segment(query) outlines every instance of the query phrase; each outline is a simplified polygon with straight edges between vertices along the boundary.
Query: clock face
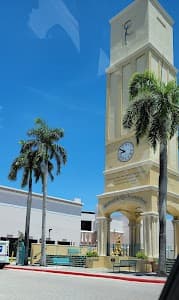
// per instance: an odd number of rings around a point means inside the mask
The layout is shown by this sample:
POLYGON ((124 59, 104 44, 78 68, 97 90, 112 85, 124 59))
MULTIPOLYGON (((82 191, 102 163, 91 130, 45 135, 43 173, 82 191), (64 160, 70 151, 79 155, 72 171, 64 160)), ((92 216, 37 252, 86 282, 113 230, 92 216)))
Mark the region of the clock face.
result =
POLYGON ((126 143, 121 144, 118 150, 118 159, 123 162, 129 161, 132 157, 134 152, 134 147, 133 143, 129 142, 124 142, 126 143))

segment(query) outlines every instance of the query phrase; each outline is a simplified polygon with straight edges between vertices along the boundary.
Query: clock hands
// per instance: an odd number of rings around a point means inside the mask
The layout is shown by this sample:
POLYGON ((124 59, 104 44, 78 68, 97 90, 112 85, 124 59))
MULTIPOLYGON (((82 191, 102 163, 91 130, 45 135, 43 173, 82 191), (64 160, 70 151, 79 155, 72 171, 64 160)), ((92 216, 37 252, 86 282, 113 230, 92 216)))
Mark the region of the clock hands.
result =
POLYGON ((126 151, 120 148, 118 149, 123 153, 127 152, 126 151))
POLYGON ((121 162, 125 162, 129 161, 132 157, 134 153, 134 147, 133 143, 126 141, 128 142, 124 142, 119 146, 118 151, 118 158, 121 162))

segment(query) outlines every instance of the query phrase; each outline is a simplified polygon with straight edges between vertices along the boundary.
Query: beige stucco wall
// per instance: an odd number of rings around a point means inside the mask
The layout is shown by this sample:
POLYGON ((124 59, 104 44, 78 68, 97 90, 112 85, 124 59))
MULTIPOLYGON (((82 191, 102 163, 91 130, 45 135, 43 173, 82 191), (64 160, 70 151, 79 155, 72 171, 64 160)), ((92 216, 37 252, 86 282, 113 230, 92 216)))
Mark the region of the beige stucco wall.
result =
POLYGON ((141 167, 136 167, 138 168, 131 168, 126 170, 122 170, 116 174, 115 173, 107 175, 106 176, 105 178, 106 182, 105 187, 106 185, 106 192, 116 191, 124 189, 126 189, 142 185, 145 185, 150 184, 149 178, 150 179, 149 175, 149 171, 145 168, 141 167))
MULTIPOLYGON (((71 248, 76 249, 78 253, 78 254, 75 255, 87 255, 85 254, 89 251, 89 247, 84 247, 86 246, 80 247, 75 247, 60 245, 48 245, 47 243, 46 248, 46 254, 49 255, 64 255, 68 256, 69 255, 68 250, 71 248)), ((33 264, 39 261, 41 254, 41 244, 32 244, 31 251, 31 263, 33 264)), ((96 251, 95 247, 93 250, 96 251)))
POLYGON ((112 169, 114 168, 123 167, 125 170, 125 166, 138 162, 142 162, 146 160, 151 159, 151 155, 150 146, 146 141, 147 140, 141 140, 139 146, 136 142, 136 139, 133 132, 131 130, 130 134, 125 135, 124 137, 112 143, 107 144, 106 147, 106 154, 107 152, 106 159, 106 170, 112 169), (118 158, 118 154, 119 148, 122 143, 128 141, 129 141, 133 143, 134 147, 134 153, 130 161, 131 162, 121 162, 118 158))

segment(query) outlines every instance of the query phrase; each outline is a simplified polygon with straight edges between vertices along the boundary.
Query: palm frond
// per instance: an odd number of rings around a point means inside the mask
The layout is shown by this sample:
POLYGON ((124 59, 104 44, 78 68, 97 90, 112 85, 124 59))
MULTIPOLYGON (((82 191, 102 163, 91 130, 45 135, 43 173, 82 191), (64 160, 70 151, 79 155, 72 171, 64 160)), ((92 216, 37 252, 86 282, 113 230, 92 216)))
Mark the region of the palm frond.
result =
POLYGON ((52 161, 48 161, 48 173, 51 180, 52 182, 54 179, 54 177, 52 172, 54 168, 53 164, 50 162, 52 161))
POLYGON ((177 130, 179 125, 179 109, 173 109, 172 113, 171 114, 171 123, 169 133, 169 139, 171 139, 173 137, 177 130))
POLYGON ((123 127, 127 129, 131 129, 133 126, 135 119, 134 120, 135 116, 135 113, 133 109, 134 108, 136 107, 133 105, 131 105, 128 109, 123 118, 123 127))
POLYGON ((25 167, 27 168, 24 168, 23 173, 21 185, 22 188, 26 186, 27 186, 27 185, 29 181, 30 173, 32 171, 28 169, 30 168, 25 167))
POLYGON ((16 180, 17 178, 17 174, 19 170, 23 168, 24 162, 24 157, 22 156, 20 156, 16 158, 15 159, 12 164, 10 170, 8 177, 9 180, 16 180))
POLYGON ((129 84, 129 94, 130 100, 133 100, 139 93, 144 92, 151 92, 156 93, 159 91, 159 87, 158 82, 155 76, 152 72, 148 71, 147 71, 143 73, 136 73, 133 75, 131 80, 129 84))
POLYGON ((132 128, 132 126, 135 130, 135 132, 137 143, 139 143, 140 138, 141 138, 146 135, 147 130, 148 131, 150 124, 151 115, 155 112, 156 105, 156 101, 155 94, 143 91, 138 93, 131 103, 126 114, 124 116, 123 120, 123 124, 124 128, 132 128))
POLYGON ((167 97, 170 102, 171 103, 177 106, 179 105, 179 86, 177 86, 176 81, 172 81, 168 82, 165 88, 165 97, 167 97))
POLYGON ((166 84, 157 79, 155 75, 151 71, 147 71, 143 73, 136 73, 132 78, 129 85, 129 94, 131 102, 125 115, 124 114, 123 124, 124 128, 134 128, 137 141, 138 142, 142 137, 146 135, 151 145, 155 149, 158 142, 163 143, 172 137, 176 131, 179 124, 179 88, 176 83, 176 81, 171 81, 166 84))
POLYGON ((64 130, 60 128, 49 128, 45 121, 41 120, 43 119, 38 118, 35 122, 35 127, 29 130, 27 134, 30 138, 28 145, 23 146, 22 152, 23 151, 27 151, 25 150, 29 147, 35 151, 37 151, 36 156, 36 166, 34 170, 35 181, 37 182, 41 177, 42 180, 43 175, 42 164, 47 163, 48 165, 48 170, 50 178, 53 180, 53 176, 52 171, 53 169, 51 164, 50 163, 51 159, 52 160, 56 161, 57 175, 60 173, 61 165, 66 163, 67 157, 66 153, 64 148, 59 145, 58 142, 60 139, 64 137, 64 130))
POLYGON ((154 151, 156 150, 157 142, 159 141, 158 134, 159 127, 159 123, 157 117, 156 119, 154 114, 154 118, 153 116, 151 123, 147 136, 147 138, 149 142, 154 150, 154 151))

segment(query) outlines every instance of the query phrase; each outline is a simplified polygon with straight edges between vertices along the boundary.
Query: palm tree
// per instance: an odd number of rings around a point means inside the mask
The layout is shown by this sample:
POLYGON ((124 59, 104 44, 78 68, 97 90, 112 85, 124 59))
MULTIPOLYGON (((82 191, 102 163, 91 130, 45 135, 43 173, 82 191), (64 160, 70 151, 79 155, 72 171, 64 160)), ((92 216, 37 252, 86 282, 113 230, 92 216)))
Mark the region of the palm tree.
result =
POLYGON ((37 153, 37 158, 39 166, 40 167, 35 170, 36 182, 40 177, 42 181, 43 202, 42 209, 42 226, 41 249, 41 260, 40 264, 43 266, 46 266, 46 253, 45 249, 46 243, 46 210, 47 188, 48 170, 50 170, 49 176, 53 181, 52 169, 53 171, 53 161, 57 162, 56 163, 56 175, 59 175, 61 170, 61 165, 66 163, 67 155, 65 149, 57 143, 60 139, 64 137, 64 131, 59 128, 49 128, 47 124, 41 119, 36 119, 35 123, 36 127, 28 131, 27 135, 33 139, 29 142, 33 145, 32 149, 37 150, 38 154, 37 153))
POLYGON ((37 151, 31 151, 31 149, 27 146, 25 142, 21 142, 22 146, 21 149, 20 154, 13 162, 11 166, 9 176, 8 174, 8 179, 11 180, 16 180, 17 178, 17 173, 21 170, 23 171, 22 176, 21 186, 22 188, 28 185, 28 191, 27 204, 26 213, 25 232, 25 237, 24 242, 25 248, 25 252, 24 265, 28 265, 29 240, 30 220, 31 211, 32 199, 32 177, 34 169, 37 168, 36 161, 36 159, 37 151))
POLYGON ((177 131, 179 122, 179 87, 175 81, 171 81, 166 84, 156 78, 152 72, 147 71, 142 74, 134 74, 129 85, 129 95, 131 102, 128 109, 123 118, 123 124, 124 128, 134 128, 137 142, 138 144, 142 137, 147 137, 147 139, 155 151, 157 144, 159 144, 159 194, 158 199, 159 221, 159 268, 158 275, 162 276, 166 274, 166 217, 167 195, 167 144, 177 131))

